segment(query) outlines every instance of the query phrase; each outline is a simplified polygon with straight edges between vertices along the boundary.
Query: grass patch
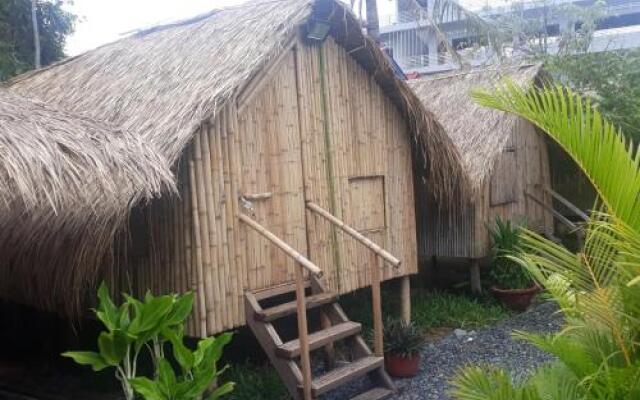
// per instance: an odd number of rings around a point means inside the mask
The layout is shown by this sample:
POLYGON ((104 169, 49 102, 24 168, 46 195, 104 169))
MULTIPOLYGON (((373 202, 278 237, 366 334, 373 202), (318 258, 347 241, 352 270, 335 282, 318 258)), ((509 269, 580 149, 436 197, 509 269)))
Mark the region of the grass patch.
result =
POLYGON ((510 311, 492 298, 487 297, 476 299, 463 294, 457 294, 445 292, 432 292, 428 293, 419 293, 412 297, 412 318, 418 326, 425 329, 439 327, 463 328, 475 329, 495 323, 511 315, 510 311))
MULTIPOLYGON (((511 312, 491 297, 475 298, 463 293, 446 292, 442 291, 420 292, 412 292, 412 319, 419 328, 426 330, 433 328, 446 327, 454 328, 475 329, 492 324, 510 316, 511 312)), ((342 297, 340 301, 343 305, 347 314, 355 321, 362 323, 365 329, 370 329, 372 325, 372 312, 370 290, 363 290, 350 295, 342 297)), ((383 291, 383 318, 399 316, 398 292, 386 287, 383 291)))
POLYGON ((223 381, 231 381, 236 382, 236 387, 229 397, 229 399, 238 400, 281 400, 290 399, 287 390, 273 367, 269 364, 261 365, 257 365, 246 362, 245 363, 232 365, 225 374, 223 381))

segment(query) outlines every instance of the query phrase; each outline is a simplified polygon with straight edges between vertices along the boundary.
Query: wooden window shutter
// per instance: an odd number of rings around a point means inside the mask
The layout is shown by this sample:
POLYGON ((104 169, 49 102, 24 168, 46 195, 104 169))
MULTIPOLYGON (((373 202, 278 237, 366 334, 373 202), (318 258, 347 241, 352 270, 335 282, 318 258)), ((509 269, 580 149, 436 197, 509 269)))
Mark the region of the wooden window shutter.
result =
POLYGON ((516 148, 511 144, 507 144, 503 150, 491 176, 490 187, 490 206, 497 206, 510 203, 517 201, 517 195, 516 191, 518 171, 517 172, 516 148))

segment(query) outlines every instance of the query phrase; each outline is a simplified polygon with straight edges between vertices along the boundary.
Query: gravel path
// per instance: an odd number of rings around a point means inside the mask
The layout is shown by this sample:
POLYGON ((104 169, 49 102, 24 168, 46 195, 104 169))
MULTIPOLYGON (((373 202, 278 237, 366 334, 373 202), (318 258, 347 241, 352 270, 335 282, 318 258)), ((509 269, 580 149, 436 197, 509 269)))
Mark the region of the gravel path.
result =
MULTIPOLYGON (((458 337, 452 334, 426 346, 422 354, 422 366, 417 376, 411 379, 396 380, 398 392, 393 398, 397 400, 449 400, 447 393, 449 389, 448 382, 460 367, 469 364, 490 364, 504 367, 510 371, 516 380, 530 373, 535 367, 553 358, 522 341, 514 341, 511 337, 512 330, 521 330, 533 332, 553 332, 559 330, 562 320, 561 316, 557 314, 555 306, 550 303, 544 303, 491 327, 484 328, 465 336, 458 337)), ((365 386, 371 384, 364 380, 348 388, 341 389, 325 396, 323 400, 338 400, 347 399, 362 391, 365 386)))

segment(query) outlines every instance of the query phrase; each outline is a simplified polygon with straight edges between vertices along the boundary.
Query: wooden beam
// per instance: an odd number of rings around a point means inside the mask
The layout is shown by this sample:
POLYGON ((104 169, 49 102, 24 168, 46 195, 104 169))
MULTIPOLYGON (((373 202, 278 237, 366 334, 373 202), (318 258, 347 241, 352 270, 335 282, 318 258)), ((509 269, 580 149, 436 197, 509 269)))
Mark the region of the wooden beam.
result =
POLYGON ((480 265, 478 259, 471 259, 470 268, 470 275, 471 289, 472 293, 477 294, 482 294, 482 289, 480 273, 480 265))
POLYGON ((306 269, 311 273, 317 276, 322 276, 323 272, 320 268, 305 257, 305 256, 298 252, 285 242, 269 231, 251 218, 243 214, 239 214, 238 217, 242 222, 246 224, 264 237, 283 251, 306 269))
POLYGON ((402 320, 405 324, 409 324, 411 321, 411 306, 410 283, 410 278, 411 277, 407 276, 402 277, 400 282, 401 288, 400 287, 401 307, 401 316, 402 320))
POLYGON ((569 220, 567 218, 552 207, 546 204, 543 200, 538 198, 534 195, 527 191, 524 193, 530 198, 547 210, 551 212, 556 218, 571 229, 576 231, 579 227, 575 224, 569 220))
POLYGON ((353 228, 349 226, 339 219, 313 202, 308 201, 307 204, 307 208, 308 208, 338 227, 375 253, 396 268, 400 266, 401 261, 366 237, 353 228))
POLYGON ((308 334, 306 307, 305 286, 303 274, 302 265, 295 267, 297 315, 299 341, 300 345, 301 368, 302 372, 303 396, 304 400, 312 400, 311 386, 312 384, 312 378, 310 362, 310 350, 308 334))
POLYGON ((589 219, 588 215, 568 200, 556 192, 548 186, 544 186, 544 190, 551 194, 553 198, 557 200, 565 206, 572 211, 584 221, 587 222, 589 219))
POLYGON ((371 276, 371 289, 372 293, 373 315, 374 341, 374 354, 379 357, 384 357, 383 330, 383 326, 381 304, 380 269, 378 254, 372 252, 370 260, 371 276))

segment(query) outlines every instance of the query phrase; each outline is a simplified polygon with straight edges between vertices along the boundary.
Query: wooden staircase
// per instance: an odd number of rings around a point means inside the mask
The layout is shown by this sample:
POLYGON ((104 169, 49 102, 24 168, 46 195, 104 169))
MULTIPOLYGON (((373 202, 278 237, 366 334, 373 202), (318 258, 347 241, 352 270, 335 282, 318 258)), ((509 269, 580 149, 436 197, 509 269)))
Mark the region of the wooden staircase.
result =
POLYGON ((247 215, 239 213, 238 218, 249 227, 260 234, 272 244, 296 261, 295 282, 245 293, 245 307, 247 324, 253 332, 294 399, 299 400, 314 400, 323 394, 366 375, 370 377, 375 387, 356 396, 351 400, 373 400, 384 399, 394 392, 394 384, 384 370, 383 345, 383 331, 380 283, 380 263, 385 262, 397 268, 401 261, 327 211, 312 202, 306 202, 307 209, 322 217, 370 250, 371 259, 370 264, 374 341, 375 355, 367 346, 361 335, 362 325, 349 319, 337 302, 337 294, 328 292, 320 280, 322 270, 302 254, 247 215), (297 321, 297 337, 285 342, 275 325, 280 319, 293 316, 297 321), (333 344, 345 341, 351 354, 345 365, 334 367, 333 356, 333 344), (311 366, 312 351, 324 348, 325 354, 324 373, 312 377, 313 370, 311 366), (319 314, 321 329, 309 333, 307 315, 311 312, 319 314), (305 272, 310 279, 304 279, 305 272))
MULTIPOLYGON (((320 315, 323 328, 308 334, 307 339, 309 352, 325 348, 324 372, 311 378, 311 399, 316 397, 347 384, 367 374, 376 387, 352 398, 352 400, 377 400, 389 397, 394 392, 394 385, 384 369, 384 359, 373 354, 361 336, 362 325, 349 320, 337 301, 337 296, 333 293, 326 291, 320 280, 312 276, 310 280, 305 281, 305 305, 308 314, 311 310, 320 315), (346 342, 352 359, 343 365, 333 368, 330 354, 333 344, 342 341, 346 342)), ((245 309, 247 317, 247 323, 253 332, 294 399, 303 399, 303 372, 299 363, 302 351, 301 340, 297 338, 284 342, 276 327, 276 322, 284 318, 296 315, 298 302, 295 298, 291 302, 291 296, 296 290, 296 283, 289 283, 259 291, 245 293, 245 309)))

